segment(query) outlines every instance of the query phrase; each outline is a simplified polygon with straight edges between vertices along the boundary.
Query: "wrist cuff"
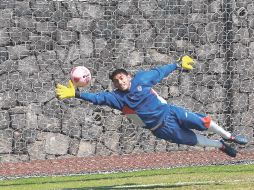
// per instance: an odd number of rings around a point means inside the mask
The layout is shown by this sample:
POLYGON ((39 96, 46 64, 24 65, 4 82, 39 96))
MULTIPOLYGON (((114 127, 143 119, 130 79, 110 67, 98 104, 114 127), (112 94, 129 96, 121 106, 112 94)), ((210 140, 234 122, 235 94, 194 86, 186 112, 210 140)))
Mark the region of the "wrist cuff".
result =
POLYGON ((80 92, 81 91, 77 90, 75 92, 75 98, 80 98, 80 92))
POLYGON ((178 63, 178 61, 174 64, 176 64, 176 68, 178 69, 182 69, 181 62, 179 61, 178 63))

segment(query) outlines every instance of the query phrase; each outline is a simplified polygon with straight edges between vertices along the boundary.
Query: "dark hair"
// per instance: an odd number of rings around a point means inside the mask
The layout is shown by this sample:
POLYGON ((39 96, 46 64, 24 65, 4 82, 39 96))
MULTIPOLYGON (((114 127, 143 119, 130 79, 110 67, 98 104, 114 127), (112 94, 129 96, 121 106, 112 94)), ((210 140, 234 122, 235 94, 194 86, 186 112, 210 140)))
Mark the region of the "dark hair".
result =
POLYGON ((129 74, 125 69, 118 69, 114 70, 110 75, 109 73, 109 79, 113 80, 114 77, 118 74, 122 73, 126 75, 130 75, 129 74))

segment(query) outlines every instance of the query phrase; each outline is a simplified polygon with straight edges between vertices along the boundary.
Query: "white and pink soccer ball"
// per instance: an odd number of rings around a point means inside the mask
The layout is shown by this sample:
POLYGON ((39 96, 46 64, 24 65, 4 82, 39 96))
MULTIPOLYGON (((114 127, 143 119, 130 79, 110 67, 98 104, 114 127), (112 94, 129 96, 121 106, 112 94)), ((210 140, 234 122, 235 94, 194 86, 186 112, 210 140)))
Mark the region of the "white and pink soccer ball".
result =
POLYGON ((76 66, 78 67, 74 67, 71 71, 70 75, 73 85, 77 87, 84 87, 88 85, 91 80, 91 75, 90 70, 83 66, 76 66))

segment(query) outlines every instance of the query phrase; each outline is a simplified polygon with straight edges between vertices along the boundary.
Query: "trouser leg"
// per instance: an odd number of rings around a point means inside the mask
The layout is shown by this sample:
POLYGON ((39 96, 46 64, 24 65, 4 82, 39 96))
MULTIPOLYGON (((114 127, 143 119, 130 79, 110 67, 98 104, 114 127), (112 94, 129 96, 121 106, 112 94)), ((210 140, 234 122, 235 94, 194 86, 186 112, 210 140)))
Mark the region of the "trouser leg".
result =
POLYGON ((213 132, 219 135, 225 139, 229 139, 231 137, 231 133, 225 130, 213 121, 211 121, 209 128, 207 130, 211 132, 213 132))
POLYGON ((202 147, 211 147, 220 148, 224 145, 219 141, 217 140, 213 140, 206 137, 202 135, 196 134, 197 138, 197 144, 195 145, 202 147))

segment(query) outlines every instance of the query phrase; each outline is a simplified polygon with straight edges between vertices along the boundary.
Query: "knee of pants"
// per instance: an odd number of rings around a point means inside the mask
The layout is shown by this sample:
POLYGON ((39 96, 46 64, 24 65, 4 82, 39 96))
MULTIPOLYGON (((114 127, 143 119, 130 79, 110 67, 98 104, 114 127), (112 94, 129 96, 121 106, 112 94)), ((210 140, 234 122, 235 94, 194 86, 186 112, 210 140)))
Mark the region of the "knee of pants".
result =
POLYGON ((176 126, 171 128, 169 127, 163 127, 162 129, 156 130, 153 134, 157 137, 168 141, 173 143, 180 144, 190 145, 192 146, 197 144, 197 140, 196 136, 194 132, 188 129, 183 129, 179 127, 176 126))
POLYGON ((211 120, 209 116, 204 115, 191 112, 190 112, 183 110, 178 111, 180 112, 176 112, 177 118, 180 125, 185 128, 191 129, 195 129, 201 131, 207 130, 208 124, 209 126, 210 120, 211 120))

